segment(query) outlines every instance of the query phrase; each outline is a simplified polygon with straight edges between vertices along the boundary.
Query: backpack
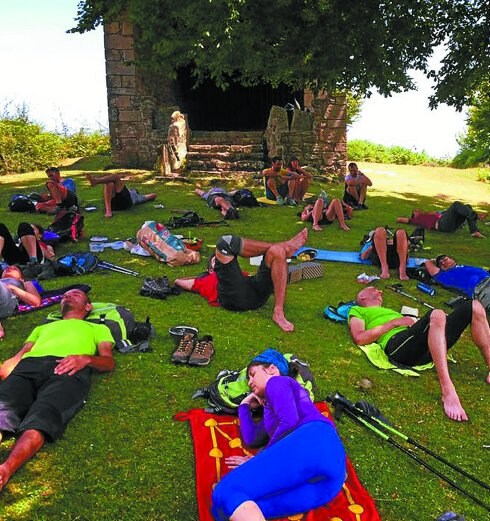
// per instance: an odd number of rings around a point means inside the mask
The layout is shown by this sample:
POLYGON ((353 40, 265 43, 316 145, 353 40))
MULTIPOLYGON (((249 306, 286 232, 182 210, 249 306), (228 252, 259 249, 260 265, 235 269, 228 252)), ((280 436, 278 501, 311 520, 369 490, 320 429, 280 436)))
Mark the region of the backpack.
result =
POLYGON ((205 221, 196 212, 192 211, 186 211, 182 216, 178 217, 175 216, 170 218, 169 222, 165 224, 168 228, 173 229, 184 227, 188 227, 197 226, 205 221))
MULTIPOLYGON (((224 370, 219 373, 215 381, 206 388, 197 389, 192 398, 202 397, 207 399, 210 407, 206 409, 206 412, 229 414, 237 414, 237 410, 240 403, 251 391, 248 384, 247 366, 239 371, 224 370)), ((312 402, 314 399, 314 394, 316 390, 316 384, 308 363, 304 361, 292 354, 283 354, 289 363, 289 376, 293 378, 308 391, 312 402)))
POLYGON ((13 212, 25 212, 34 213, 36 210, 35 202, 28 196, 23 194, 13 194, 8 204, 8 208, 13 212))
POLYGON ((343 323, 347 322, 350 309, 357 304, 355 300, 352 300, 348 302, 339 302, 338 307, 330 306, 325 307, 323 312, 324 318, 325 318, 337 323, 343 323))
POLYGON ((244 188, 245 189, 240 189, 235 192, 232 196, 233 200, 237 206, 248 207, 255 207, 260 205, 251 190, 244 188))
MULTIPOLYGON (((54 233, 59 237, 57 238, 48 239, 53 242, 70 240, 74 242, 77 242, 83 234, 84 218, 79 212, 72 210, 62 210, 57 215, 55 219, 46 229, 47 232, 54 233)), ((47 242, 46 238, 44 242, 47 242)))
POLYGON ((57 273, 60 275, 80 275, 92 272, 96 269, 99 261, 97 257, 92 252, 75 252, 73 253, 69 253, 57 259, 57 273))
MULTIPOLYGON (((149 317, 143 322, 136 322, 133 314, 128 308, 111 303, 102 303, 94 302, 92 304, 93 308, 84 320, 97 324, 104 324, 109 328, 115 342, 115 346, 119 351, 127 349, 128 344, 141 342, 149 339, 154 333, 149 317)), ((60 320, 62 317, 60 310, 49 314, 46 321, 60 320)))
POLYGON ((147 221, 137 233, 138 244, 144 249, 158 260, 167 264, 172 267, 190 264, 195 264, 200 262, 200 254, 187 248, 182 240, 173 235, 164 225, 153 221, 147 221))

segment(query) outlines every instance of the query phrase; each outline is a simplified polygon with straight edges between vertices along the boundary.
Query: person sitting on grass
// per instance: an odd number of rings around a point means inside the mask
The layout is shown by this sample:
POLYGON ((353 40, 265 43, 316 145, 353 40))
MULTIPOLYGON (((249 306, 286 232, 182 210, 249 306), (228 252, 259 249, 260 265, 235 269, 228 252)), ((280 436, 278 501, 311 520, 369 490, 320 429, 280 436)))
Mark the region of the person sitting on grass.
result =
POLYGON ((271 518, 286 517, 308 511, 329 503, 341 490, 346 477, 346 455, 341 441, 331 420, 322 415, 316 408, 305 389, 288 375, 288 363, 282 354, 272 349, 268 349, 250 361, 247 372, 252 393, 243 399, 238 409, 242 439, 245 445, 253 447, 266 446, 254 456, 229 456, 224 462, 232 470, 218 482, 212 494, 212 513, 216 521, 264 521, 271 518), (263 407, 263 418, 257 422, 254 417, 253 411, 263 407))
POLYGON ((292 178, 288 176, 287 170, 283 168, 281 157, 275 156, 271 158, 272 167, 262 171, 262 176, 264 177, 265 193, 267 199, 275 201, 282 206, 287 204, 291 206, 296 206, 296 202, 294 196, 296 185, 296 181, 292 178))
POLYGON ((490 273, 483 268, 469 265, 457 264, 454 259, 446 255, 440 255, 434 260, 429 260, 424 263, 426 270, 436 283, 440 284, 448 288, 456 290, 468 297, 477 299, 490 312, 490 273))
POLYGON ((356 163, 350 163, 348 166, 349 173, 345 176, 345 186, 343 200, 345 203, 351 206, 356 210, 364 210, 368 209, 365 203, 367 191, 368 187, 372 186, 371 180, 364 174, 360 172, 356 163))
POLYGON ((74 208, 78 209, 78 199, 74 191, 70 190, 65 184, 66 180, 62 181, 60 169, 54 167, 48 167, 45 172, 48 178, 46 185, 48 193, 42 196, 43 200, 35 204, 37 212, 52 214, 62 209, 74 208))
POLYGON ((0 440, 4 434, 18 437, 4 462, 0 464, 0 490, 4 487, 15 472, 41 449, 46 441, 53 442, 61 437, 68 423, 85 402, 90 388, 91 369, 103 372, 113 371, 115 364, 112 352, 114 341, 108 328, 104 325, 91 323, 83 320, 92 308, 85 292, 75 289, 64 293, 61 302, 62 319, 35 328, 17 354, 3 363, 0 368, 0 377, 3 381, 0 385, 0 440))
POLYGON ((220 305, 226 309, 234 311, 242 311, 258 309, 265 304, 272 293, 274 294, 274 308, 272 320, 284 331, 289 332, 294 331, 294 325, 286 319, 284 312, 288 272, 287 261, 298 249, 306 243, 308 232, 306 228, 285 242, 272 243, 253 240, 231 235, 222 236, 217 242, 215 253, 211 258, 208 264, 208 272, 201 276, 176 279, 175 285, 185 290, 195 292, 206 298, 211 305, 220 305), (257 273, 250 277, 240 269, 237 256, 248 258, 263 255, 263 259, 257 273))
POLYGON ((207 191, 197 188, 195 189, 195 193, 207 202, 207 203, 210 208, 214 208, 220 210, 221 214, 225 220, 234 219, 238 219, 239 215, 238 211, 235 207, 235 204, 232 195, 223 188, 215 187, 207 191))
POLYGON ((324 229, 319 225, 331 225, 337 217, 340 228, 345 231, 350 231, 350 228, 346 225, 342 203, 339 199, 335 198, 328 204, 324 198, 319 197, 314 204, 308 204, 299 215, 303 222, 311 222, 313 231, 321 231, 324 229))
MULTIPOLYGON (((0 280, 0 320, 12 316, 20 303, 25 303, 35 307, 41 305, 41 298, 38 291, 32 282, 24 280, 22 270, 16 266, 9 266, 3 270, 0 280)), ((0 322, 0 340, 5 336, 5 330, 0 322)))
POLYGON ((488 215, 485 213, 478 213, 468 204, 461 203, 460 201, 454 201, 445 211, 424 212, 418 209, 413 210, 411 217, 398 217, 396 222, 406 224, 413 224, 430 230, 434 230, 447 233, 453 233, 463 226, 467 221, 469 229, 471 235, 476 238, 484 238, 485 236, 479 231, 477 221, 483 219, 488 215))
POLYGON ((5 224, 0 223, 0 256, 8 265, 19 264, 27 264, 28 262, 41 263, 46 259, 52 259, 55 255, 54 249, 42 241, 43 227, 37 224, 30 224, 26 222, 21 222, 18 226, 17 231, 17 235, 19 239, 19 244, 16 243, 5 224))
POLYGON ((128 189, 122 179, 121 174, 112 174, 95 177, 90 174, 86 174, 86 177, 92 187, 102 184, 104 187, 103 193, 105 208, 105 217, 109 218, 113 216, 113 211, 119 211, 126 210, 135 205, 142 204, 156 199, 157 193, 152 193, 144 195, 140 194, 135 188, 128 189))
POLYGON ((380 278, 385 279, 390 278, 390 269, 398 269, 400 280, 408 280, 409 278, 406 272, 406 268, 408 255, 408 237, 405 230, 399 229, 393 234, 384 227, 377 227, 371 238, 365 243, 360 252, 360 256, 362 260, 370 259, 374 265, 381 268, 380 278))
POLYGON ((480 350, 487 368, 486 384, 490 384, 490 329, 483 306, 476 300, 463 302, 448 316, 443 310, 435 309, 428 312, 425 316, 418 320, 410 316, 404 316, 393 310, 382 307, 383 301, 382 291, 370 286, 360 291, 356 299, 357 305, 351 308, 348 318, 351 336, 357 345, 366 345, 375 342, 379 344, 393 363, 411 367, 433 362, 435 365, 442 393, 442 402, 445 414, 451 419, 457 421, 467 421, 468 417, 463 407, 449 374, 447 358, 447 352, 457 341, 470 324, 473 341, 480 350))
POLYGON ((310 184, 313 179, 313 175, 304 169, 300 167, 298 157, 293 155, 290 159, 289 163, 287 167, 287 175, 290 180, 294 180, 295 186, 293 196, 294 201, 302 201, 307 191, 310 184))

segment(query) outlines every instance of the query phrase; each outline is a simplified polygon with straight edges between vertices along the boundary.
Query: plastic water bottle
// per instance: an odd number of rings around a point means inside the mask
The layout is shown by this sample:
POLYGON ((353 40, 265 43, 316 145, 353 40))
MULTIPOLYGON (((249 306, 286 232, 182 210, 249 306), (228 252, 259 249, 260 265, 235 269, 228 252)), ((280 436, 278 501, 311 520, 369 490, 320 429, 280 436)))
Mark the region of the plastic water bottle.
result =
POLYGON ((423 292, 431 296, 434 296, 436 292, 434 288, 431 286, 427 284, 423 283, 419 283, 417 286, 418 289, 423 292))

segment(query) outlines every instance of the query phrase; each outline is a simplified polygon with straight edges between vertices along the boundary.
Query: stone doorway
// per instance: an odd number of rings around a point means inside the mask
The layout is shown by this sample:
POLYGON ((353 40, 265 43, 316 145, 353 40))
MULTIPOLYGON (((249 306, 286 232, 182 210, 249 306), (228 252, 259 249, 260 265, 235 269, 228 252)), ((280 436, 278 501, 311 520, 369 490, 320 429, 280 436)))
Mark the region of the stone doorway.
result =
POLYGON ((190 128, 197 131, 262 131, 266 128, 270 110, 273 105, 285 106, 289 103, 294 105, 296 100, 303 109, 304 99, 303 91, 295 92, 284 85, 277 88, 265 85, 246 87, 233 83, 224 91, 214 85, 210 80, 205 80, 198 88, 193 88, 195 81, 192 77, 189 68, 184 68, 179 71, 177 79, 178 87, 178 104, 183 112, 187 115, 190 128))

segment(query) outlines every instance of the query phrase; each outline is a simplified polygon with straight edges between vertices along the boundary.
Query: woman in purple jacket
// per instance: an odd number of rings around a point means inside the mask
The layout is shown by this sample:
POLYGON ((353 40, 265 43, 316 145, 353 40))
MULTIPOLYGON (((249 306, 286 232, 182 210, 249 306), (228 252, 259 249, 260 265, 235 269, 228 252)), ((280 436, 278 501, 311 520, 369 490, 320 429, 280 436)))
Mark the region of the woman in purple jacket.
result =
POLYGON ((248 368, 249 382, 252 392, 241 403, 238 410, 242 437, 245 444, 254 447, 265 444, 265 448, 253 457, 232 456, 226 459, 227 466, 234 469, 215 486, 212 499, 212 512, 216 521, 262 521, 268 518, 284 517, 304 512, 328 503, 339 493, 346 478, 346 457, 343 447, 332 422, 319 412, 309 397, 309 393, 288 375, 288 363, 282 354, 272 349, 267 349, 264 353, 254 358, 248 368), (252 417, 252 410, 264 406, 263 420, 257 421, 252 417))

